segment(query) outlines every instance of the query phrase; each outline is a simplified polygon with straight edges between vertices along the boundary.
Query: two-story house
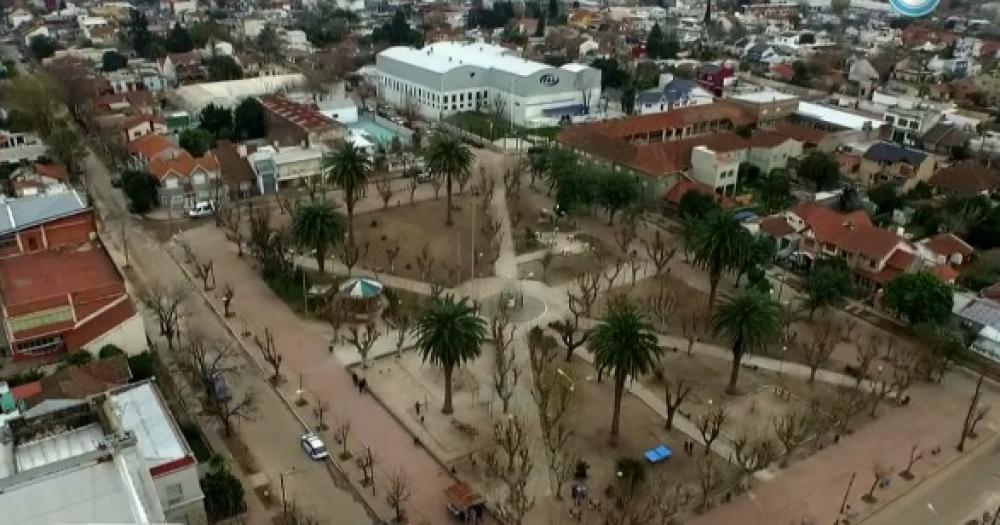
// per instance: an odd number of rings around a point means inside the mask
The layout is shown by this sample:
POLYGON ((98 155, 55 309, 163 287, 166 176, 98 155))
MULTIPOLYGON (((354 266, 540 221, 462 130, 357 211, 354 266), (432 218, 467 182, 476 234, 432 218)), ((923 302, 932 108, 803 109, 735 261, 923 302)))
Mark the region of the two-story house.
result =
POLYGON ((691 166, 690 175, 696 181, 713 188, 716 192, 730 196, 734 194, 738 177, 740 164, 746 160, 748 152, 746 142, 742 140, 732 140, 729 144, 705 145, 695 146, 691 152, 691 166))
POLYGON ((263 195, 275 194, 281 188, 305 184, 309 181, 321 177, 323 172, 323 161, 325 150, 320 147, 305 148, 298 146, 292 146, 281 148, 265 146, 250 154, 247 158, 257 180, 258 192, 263 195))
POLYGON ((860 184, 870 188, 885 182, 896 184, 900 192, 906 192, 913 188, 920 181, 929 181, 934 172, 935 166, 935 160, 933 156, 923 151, 904 147, 893 143, 879 142, 870 146, 863 155, 856 175, 860 184))
POLYGON ((696 72, 696 81, 704 88, 716 96, 720 96, 725 88, 731 81, 735 79, 735 72, 732 67, 724 65, 709 63, 701 65, 696 72))
POLYGON ((219 163, 211 151, 200 157, 196 157, 175 145, 163 135, 151 134, 130 142, 126 148, 131 157, 132 168, 147 170, 158 182, 158 199, 161 205, 188 208, 200 201, 214 200, 228 196, 228 190, 224 187, 219 171, 219 163))
POLYGON ((163 117, 159 115, 136 115, 131 117, 126 118, 120 125, 124 145, 130 142, 151 134, 164 135, 169 135, 169 130, 163 117))
POLYGON ((686 106, 710 104, 714 102, 714 96, 695 81, 668 76, 668 78, 661 79, 661 86, 656 88, 641 92, 637 95, 635 107, 638 114, 642 115, 654 113, 659 113, 686 106))
POLYGON ((779 168, 783 169, 788 168, 788 161, 801 156, 803 152, 803 143, 799 141, 776 132, 762 129, 754 132, 749 139, 749 152, 746 160, 765 174, 779 168))

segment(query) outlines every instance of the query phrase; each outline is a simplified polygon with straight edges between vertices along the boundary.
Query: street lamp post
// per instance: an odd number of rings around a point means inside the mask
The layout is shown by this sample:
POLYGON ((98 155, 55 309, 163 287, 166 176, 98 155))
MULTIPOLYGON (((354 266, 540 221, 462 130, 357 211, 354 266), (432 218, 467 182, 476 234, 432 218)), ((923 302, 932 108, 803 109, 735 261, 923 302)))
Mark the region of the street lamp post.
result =
POLYGON ((286 474, 292 474, 295 470, 295 466, 288 469, 279 473, 280 486, 282 503, 283 513, 284 516, 287 516, 288 512, 284 479, 286 474))

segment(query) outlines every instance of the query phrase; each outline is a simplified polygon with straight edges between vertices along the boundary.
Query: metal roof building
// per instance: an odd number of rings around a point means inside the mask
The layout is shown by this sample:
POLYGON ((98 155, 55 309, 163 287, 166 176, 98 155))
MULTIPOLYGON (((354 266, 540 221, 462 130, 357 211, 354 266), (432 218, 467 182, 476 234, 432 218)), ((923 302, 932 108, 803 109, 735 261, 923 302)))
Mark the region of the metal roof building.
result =
POLYGON ((426 118, 439 119, 452 114, 472 111, 497 112, 516 124, 531 126, 557 124, 562 117, 586 114, 596 104, 601 92, 600 70, 579 64, 568 64, 558 68, 523 58, 510 49, 485 43, 438 42, 419 49, 400 46, 389 48, 379 53, 376 60, 378 93, 382 100, 398 107, 412 106, 426 118))

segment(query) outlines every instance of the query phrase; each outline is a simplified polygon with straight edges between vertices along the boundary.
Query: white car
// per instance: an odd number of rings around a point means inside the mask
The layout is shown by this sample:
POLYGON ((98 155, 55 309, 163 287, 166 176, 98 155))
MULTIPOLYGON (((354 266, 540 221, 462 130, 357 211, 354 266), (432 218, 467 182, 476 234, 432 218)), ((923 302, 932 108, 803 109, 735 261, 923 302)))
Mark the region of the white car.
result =
POLYGON ((189 218, 198 218, 212 216, 215 212, 215 204, 211 201, 199 201, 186 211, 189 218))
POLYGON ((327 458, 329 454, 325 445, 319 437, 312 433, 301 436, 301 440, 300 440, 304 450, 311 459, 320 460, 327 458))

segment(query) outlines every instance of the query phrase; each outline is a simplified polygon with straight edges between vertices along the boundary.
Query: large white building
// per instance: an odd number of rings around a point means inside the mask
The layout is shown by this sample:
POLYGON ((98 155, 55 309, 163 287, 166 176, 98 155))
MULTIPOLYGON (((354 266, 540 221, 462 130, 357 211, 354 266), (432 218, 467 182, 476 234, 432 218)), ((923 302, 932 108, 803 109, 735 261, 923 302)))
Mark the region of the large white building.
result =
POLYGON ((522 58, 510 49, 483 43, 438 42, 419 49, 399 46, 389 48, 378 54, 376 61, 379 99, 396 107, 413 106, 425 118, 436 120, 457 113, 473 111, 492 112, 501 109, 508 120, 527 127, 557 124, 562 117, 587 114, 596 106, 601 94, 601 74, 599 70, 580 64, 570 63, 558 68, 522 58))

